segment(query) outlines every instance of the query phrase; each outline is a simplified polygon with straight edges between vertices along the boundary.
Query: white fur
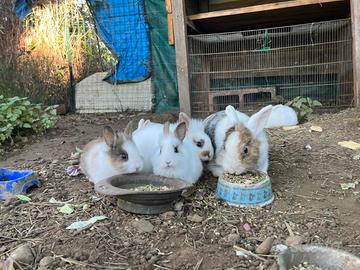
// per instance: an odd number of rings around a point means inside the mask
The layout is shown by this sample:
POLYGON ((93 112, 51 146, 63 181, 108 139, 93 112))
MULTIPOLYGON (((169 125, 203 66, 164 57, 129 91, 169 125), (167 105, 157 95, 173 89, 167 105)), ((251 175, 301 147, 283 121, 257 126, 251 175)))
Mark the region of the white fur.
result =
POLYGON ((177 178, 181 179, 191 184, 195 183, 200 178, 203 169, 201 160, 197 154, 197 150, 194 145, 190 143, 185 140, 181 141, 176 137, 172 131, 170 131, 170 134, 161 136, 159 142, 159 149, 155 153, 152 159, 153 170, 154 174, 166 177, 177 178), (177 147, 178 153, 174 153, 174 147, 177 147))
POLYGON ((152 123, 145 124, 142 118, 142 123, 139 128, 134 131, 133 135, 133 139, 136 145, 137 149, 139 149, 140 154, 143 158, 144 163, 143 167, 141 171, 144 173, 152 173, 153 169, 151 160, 155 153, 159 148, 158 143, 162 133, 162 130, 152 123))
POLYGON ((291 108, 285 105, 279 105, 273 106, 272 111, 267 123, 266 128, 272 128, 286 126, 298 125, 298 120, 296 112, 291 108))
POLYGON ((217 124, 215 128, 215 159, 209 163, 208 167, 214 176, 220 176, 225 172, 237 174, 244 173, 247 169, 239 158, 239 151, 238 147, 239 143, 239 137, 236 131, 231 134, 228 138, 224 146, 224 142, 227 130, 239 123, 241 123, 252 132, 253 138, 260 140, 259 159, 253 169, 261 170, 259 171, 267 172, 268 168, 268 144, 267 137, 263 129, 264 129, 272 109, 271 105, 264 108, 257 113, 250 117, 243 113, 237 111, 230 105, 226 107, 225 114, 227 115, 221 119, 217 124))
MULTIPOLYGON (((185 138, 185 141, 194 145, 199 156, 202 161, 208 161, 213 159, 214 154, 214 150, 211 141, 209 137, 205 132, 205 127, 203 121, 198 119, 190 119, 187 126, 188 128, 185 138), (201 141, 204 143, 201 147, 197 146, 196 143, 201 141)), ((151 122, 148 120, 144 121, 142 118, 139 122, 138 129, 134 133, 134 139, 136 144, 139 149, 146 148, 152 148, 151 141, 157 139, 161 136, 163 129, 163 124, 151 122), (147 130, 151 136, 144 135, 144 138, 139 134, 138 130, 142 129, 147 127, 147 130)), ((178 124, 180 122, 176 123, 170 124, 170 131, 173 132, 178 124)), ((147 149, 143 152, 146 152, 145 157, 149 154, 153 153, 153 149, 147 149)), ((145 167, 150 169, 150 166, 146 165, 145 167)))
POLYGON ((139 152, 134 143, 130 140, 125 139, 124 143, 122 144, 122 148, 127 152, 128 156, 128 161, 123 161, 121 160, 111 163, 108 158, 109 147, 103 139, 99 139, 97 143, 91 142, 92 145, 87 148, 85 146, 85 151, 82 153, 80 166, 82 170, 91 182, 97 183, 102 180, 115 175, 133 173, 142 170, 143 164, 143 160, 139 153, 139 152))

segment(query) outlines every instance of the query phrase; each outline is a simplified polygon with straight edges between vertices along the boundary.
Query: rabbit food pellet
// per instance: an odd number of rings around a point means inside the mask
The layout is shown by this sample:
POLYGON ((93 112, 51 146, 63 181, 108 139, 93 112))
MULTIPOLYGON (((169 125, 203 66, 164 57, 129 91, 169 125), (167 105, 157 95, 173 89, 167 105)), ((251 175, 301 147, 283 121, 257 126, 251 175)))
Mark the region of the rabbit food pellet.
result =
POLYGON ((248 172, 238 175, 231 174, 229 173, 225 173, 222 177, 223 180, 233 183, 241 184, 245 184, 250 185, 255 184, 263 180, 264 179, 264 175, 258 172, 248 172))
POLYGON ((325 269, 308 263, 308 262, 304 262, 302 263, 297 266, 292 267, 291 270, 327 270, 325 269))
POLYGON ((145 185, 137 186, 133 188, 131 188, 131 190, 136 191, 146 192, 151 191, 166 191, 170 189, 166 186, 157 186, 150 184, 147 185, 145 185))

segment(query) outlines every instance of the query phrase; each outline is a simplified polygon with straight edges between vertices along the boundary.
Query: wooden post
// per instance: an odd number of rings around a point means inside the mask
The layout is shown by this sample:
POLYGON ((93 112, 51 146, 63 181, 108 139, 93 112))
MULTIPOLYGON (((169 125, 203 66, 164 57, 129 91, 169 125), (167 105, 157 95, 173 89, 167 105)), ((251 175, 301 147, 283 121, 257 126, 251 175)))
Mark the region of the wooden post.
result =
POLYGON ((189 115, 191 115, 190 90, 189 72, 188 65, 188 57, 187 34, 187 25, 186 23, 187 19, 185 7, 185 0, 172 0, 173 21, 175 38, 176 61, 177 71, 177 76, 180 107, 180 111, 184 112, 189 115))
POLYGON ((168 41, 170 45, 174 45, 175 43, 174 37, 173 20, 173 16, 172 9, 171 0, 167 0, 165 1, 167 13, 168 29, 168 41))
POLYGON ((360 106, 360 1, 358 0, 351 0, 351 16, 352 26, 353 48, 353 70, 354 92, 354 103, 355 107, 359 108, 360 106))

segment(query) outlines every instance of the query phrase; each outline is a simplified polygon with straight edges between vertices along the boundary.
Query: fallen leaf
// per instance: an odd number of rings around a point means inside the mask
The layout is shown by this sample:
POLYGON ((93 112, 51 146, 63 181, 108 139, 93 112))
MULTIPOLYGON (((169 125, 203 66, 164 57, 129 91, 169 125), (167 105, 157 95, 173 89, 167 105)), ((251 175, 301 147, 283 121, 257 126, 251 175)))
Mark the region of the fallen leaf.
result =
POLYGON ((360 144, 353 141, 342 141, 337 143, 339 144, 337 145, 341 145, 340 146, 354 150, 360 150, 360 144))
POLYGON ((66 202, 59 201, 57 200, 53 197, 52 196, 49 200, 49 203, 58 204, 63 204, 66 202))
POLYGON ((294 126, 286 126, 282 127, 284 131, 285 129, 285 131, 294 130, 300 128, 300 126, 296 125, 294 126))
POLYGON ((340 185, 342 190, 355 189, 355 185, 356 187, 357 182, 352 182, 354 183, 341 183, 340 185))
POLYGON ((31 198, 25 195, 20 195, 22 194, 15 196, 20 200, 26 202, 27 202, 31 201, 31 198))
POLYGON ((310 128, 310 132, 314 131, 315 132, 321 132, 319 133, 323 132, 323 129, 319 126, 311 126, 310 128))
POLYGON ((105 216, 95 216, 85 221, 78 221, 73 223, 67 227, 65 228, 67 229, 80 231, 81 230, 86 229, 90 227, 95 223, 102 220, 103 220, 108 218, 105 216))
POLYGON ((58 208, 59 210, 59 212, 66 214, 72 214, 74 212, 74 208, 70 205, 68 204, 67 204, 63 205, 64 206, 58 208))

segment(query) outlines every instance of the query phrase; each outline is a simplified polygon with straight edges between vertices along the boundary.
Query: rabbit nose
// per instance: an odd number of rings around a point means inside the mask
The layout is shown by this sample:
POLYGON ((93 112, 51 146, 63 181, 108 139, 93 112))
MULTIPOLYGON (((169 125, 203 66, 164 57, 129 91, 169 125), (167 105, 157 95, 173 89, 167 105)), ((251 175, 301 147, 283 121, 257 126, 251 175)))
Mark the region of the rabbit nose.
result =
POLYGON ((210 152, 209 151, 205 151, 201 153, 202 155, 202 156, 210 158, 210 152))
POLYGON ((165 162, 167 166, 171 165, 171 161, 167 161, 165 162))

